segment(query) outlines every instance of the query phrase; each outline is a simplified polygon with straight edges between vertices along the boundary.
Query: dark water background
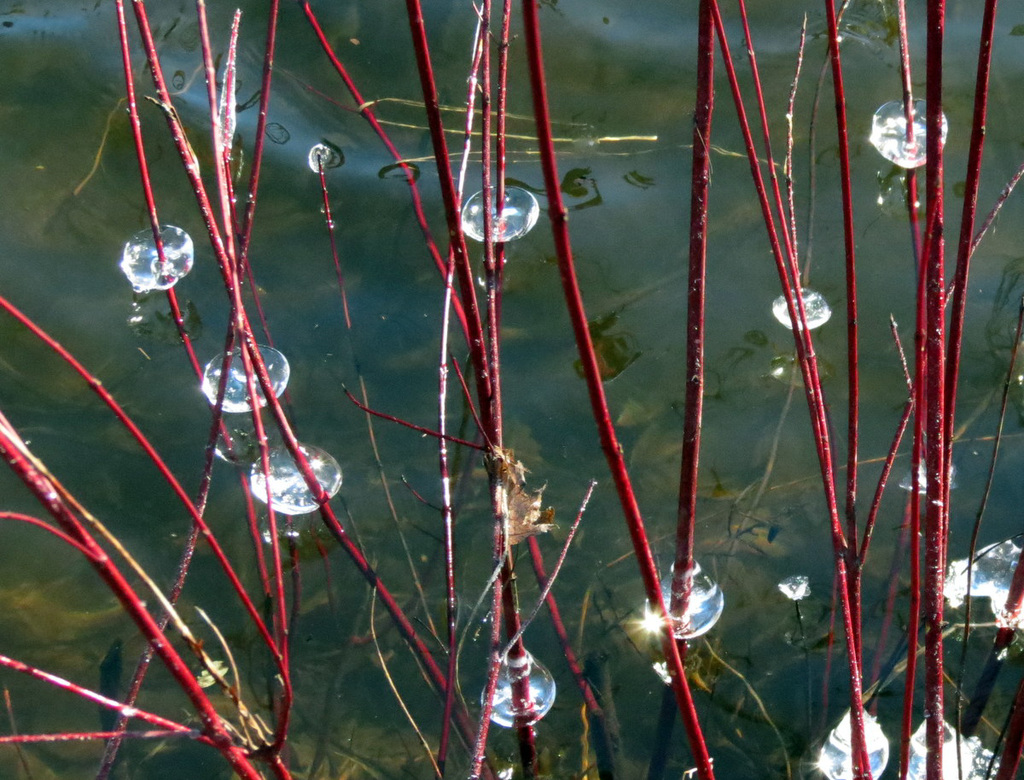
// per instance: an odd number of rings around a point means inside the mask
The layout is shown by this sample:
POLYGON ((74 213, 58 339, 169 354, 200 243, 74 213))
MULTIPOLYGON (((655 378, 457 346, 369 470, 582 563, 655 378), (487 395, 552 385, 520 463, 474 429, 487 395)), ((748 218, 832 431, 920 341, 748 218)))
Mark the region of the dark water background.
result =
MULTIPOLYGON (((415 223, 405 183, 380 173, 392 160, 356 113, 296 6, 283 7, 271 119, 252 258, 275 341, 292 363, 291 410, 300 438, 334 453, 346 476, 337 504, 384 580, 418 621, 444 625, 438 517, 400 484, 437 501, 436 446, 408 430, 375 424, 383 465, 397 498, 398 526, 389 517, 361 413, 344 398, 342 386, 357 386, 357 362, 374 406, 411 421, 433 425, 442 288, 415 223), (346 163, 328 176, 354 324, 348 339, 307 150, 322 139, 341 147, 346 163), (416 594, 400 532, 423 584, 425 610, 416 594)), ((718 626, 692 649, 697 704, 720 778, 774 778, 804 772, 809 752, 845 710, 843 660, 826 656, 832 574, 829 533, 803 399, 768 374, 792 349, 792 338, 769 313, 778 287, 730 100, 721 78, 715 124, 708 290, 707 375, 697 556, 726 592, 727 608, 718 626), (802 641, 793 606, 775 588, 789 574, 809 575, 813 593, 802 605, 802 641)), ((0 291, 77 355, 129 411, 190 490, 198 484, 209 415, 158 296, 141 302, 141 322, 132 325, 133 293, 116 266, 124 239, 146 224, 126 113, 112 2, 0 2, 0 291)), ((573 243, 589 318, 600 323, 605 354, 624 369, 606 387, 649 528, 666 569, 672 550, 681 421, 690 120, 694 87, 696 12, 684 3, 551 0, 540 13, 562 173, 579 168, 568 202, 573 243), (596 143, 595 138, 656 135, 656 139, 596 143)), ((509 248, 502 365, 507 440, 558 511, 563 528, 541 543, 552 560, 591 477, 600 482, 554 592, 580 656, 603 668, 620 727, 620 776, 644 776, 662 693, 644 638, 633 628, 644 598, 578 374, 549 233, 543 225, 509 248)), ((325 568, 308 529, 302 539, 303 607, 294 636, 296 701, 291 750, 297 777, 426 777, 430 771, 367 643, 371 595, 346 558, 321 534, 331 553, 325 568)), ((91 393, 23 329, 0 320, 0 406, 54 472, 127 545, 159 582, 169 583, 188 521, 153 469, 91 393)), ((861 295, 863 506, 867 503, 907 392, 888 328, 892 313, 907 346, 912 342, 913 261, 904 211, 885 190, 894 172, 866 141, 873 109, 899 95, 896 45, 886 4, 854 1, 848 13, 845 51, 861 295)), ((798 211, 812 285, 831 301, 836 316, 815 335, 821 361, 834 369, 825 389, 838 420, 845 414, 842 247, 830 86, 812 123, 812 106, 825 46, 820 5, 791 1, 753 5, 751 21, 779 155, 801 21, 807 13, 808 45, 795 120, 798 211)), ((141 640, 80 556, 34 529, 0 524, 0 651, 86 685, 97 685, 100 662, 117 639, 131 660, 141 640)), ((974 261, 962 374, 951 556, 962 557, 986 472, 1022 284, 1019 201, 1012 197, 974 261)), ((313 6, 366 99, 418 100, 419 90, 402 2, 385 0, 313 6)), ((191 231, 198 248, 197 268, 176 289, 190 310, 201 362, 220 352, 227 314, 225 296, 187 184, 156 108, 142 107, 161 219, 191 231)), ((1024 65, 1020 9, 1007 5, 997 38, 981 212, 986 212, 1022 157, 1018 90, 1024 65)), ((461 487, 457 553, 465 635, 460 671, 462 693, 475 711, 487 647, 469 613, 491 568, 486 483, 478 467, 461 487)), ((972 3, 949 3, 946 77, 948 234, 955 237, 969 128, 978 18, 972 3)), ((881 634, 905 494, 891 486, 866 570, 864 601, 866 663, 897 650, 905 617, 905 579, 899 582, 892 628, 881 634)), ((536 730, 546 765, 557 778, 581 773, 581 704, 544 616, 527 633, 527 644, 559 680, 560 700, 536 730)), ((194 8, 167 1, 151 8, 165 72, 183 85, 177 106, 199 149, 207 123, 194 8)), ((266 667, 256 638, 207 552, 199 552, 181 611, 198 625, 192 605, 206 610, 232 644, 255 703, 264 699, 266 667)), ((463 101, 474 16, 468 3, 425 3, 442 102, 455 108, 463 101)), ((98 728, 94 706, 2 671, 19 733, 98 728)), ((118 772, 130 778, 216 778, 229 774, 211 751, 179 741, 130 744, 118 772)), ((981 539, 991 543, 1021 531, 1021 421, 1014 406, 981 539)), ((207 518, 248 583, 256 581, 235 469, 218 462, 207 518)), ((378 625, 389 671, 430 740, 440 709, 395 632, 378 625)), ((34 778, 91 776, 102 746, 88 743, 25 748, 34 778)), ((266 9, 243 3, 239 104, 258 92, 266 9)), ((400 151, 416 159, 431 154, 421 109, 394 100, 378 110, 400 151)), ((180 718, 184 700, 155 668, 141 705, 180 718)), ((541 189, 535 148, 528 139, 511 142, 509 176, 541 189)), ((521 39, 512 42, 511 112, 530 114, 521 39)), ((432 162, 424 158, 419 182, 433 228, 445 233, 432 162)), ((3 510, 34 512, 33 500, 11 477, 0 473, 3 510)), ((234 5, 214 2, 209 9, 216 47, 224 47, 234 5)), ((897 734, 901 677, 878 709, 888 734, 897 734)), ((0 777, 23 777, 15 751, 0 747, 0 777)), ((690 764, 678 726, 671 758, 675 777, 690 764)), ((247 156, 256 119, 253 107, 238 114, 247 156)), ((512 741, 496 730, 492 743, 498 762, 515 755, 512 741)), ((913 33, 917 89, 923 94, 923 38, 913 33)), ((976 666, 992 629, 982 630, 969 656, 976 666)), ((522 575, 522 601, 530 605, 537 589, 522 575)), ((909 9, 914 30, 923 27, 922 3, 909 9)), ((509 131, 528 136, 533 122, 523 117, 509 131)))

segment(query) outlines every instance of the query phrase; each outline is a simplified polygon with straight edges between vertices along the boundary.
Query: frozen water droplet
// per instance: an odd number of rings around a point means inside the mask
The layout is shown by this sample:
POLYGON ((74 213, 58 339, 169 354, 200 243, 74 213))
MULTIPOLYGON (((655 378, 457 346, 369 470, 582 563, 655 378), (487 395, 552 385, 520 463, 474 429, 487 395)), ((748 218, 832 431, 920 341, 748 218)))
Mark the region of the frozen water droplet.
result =
MULTIPOLYGON (((316 510, 319 506, 287 447, 273 447, 268 453, 271 500, 271 505, 276 512, 291 515, 304 514, 316 510)), ((339 464, 328 452, 310 445, 299 445, 307 459, 315 477, 329 498, 336 494, 342 483, 342 474, 339 464)), ((261 461, 253 463, 250 474, 250 486, 253 497, 267 503, 267 485, 261 461)))
POLYGON ((308 154, 307 163, 310 169, 315 173, 319 173, 321 169, 325 170, 339 167, 344 163, 344 158, 343 154, 339 148, 323 142, 315 145, 311 148, 308 154))
POLYGON ((810 595, 809 578, 805 575, 794 575, 784 579, 777 584, 779 589, 789 600, 798 601, 803 599, 810 595))
MULTIPOLYGON (((903 100, 893 100, 884 104, 876 110, 872 120, 872 128, 869 140, 882 156, 902 168, 917 168, 926 162, 926 103, 922 100, 914 101, 912 116, 913 129, 912 138, 908 140, 906 117, 903 100)), ((944 145, 947 136, 948 124, 943 114, 941 126, 941 143, 944 145)))
POLYGON ((655 673, 665 685, 671 685, 672 681, 667 662, 663 660, 653 663, 653 669, 655 673))
POLYGON ((194 246, 191 237, 182 229, 169 225, 162 225, 159 230, 164 251, 164 263, 160 260, 152 230, 148 229, 135 233, 124 246, 120 267, 136 292, 170 289, 191 270, 194 260, 194 246))
MULTIPOLYGON (((702 635, 711 629, 722 614, 724 607, 724 595, 720 587, 709 576, 702 572, 700 565, 695 560, 689 573, 690 587, 689 598, 686 612, 681 615, 672 615, 673 635, 678 639, 692 639, 702 635)), ((668 609, 671 609, 672 591, 672 572, 661 581, 662 596, 668 609)))
POLYGON ((944 595, 952 608, 960 607, 968 595, 977 598, 989 598, 993 613, 999 616, 1003 611, 1014 571, 1022 551, 1011 539, 988 546, 979 552, 974 560, 969 593, 967 589, 968 571, 971 562, 967 558, 953 561, 949 565, 944 586, 944 595))
MULTIPOLYGON (((822 325, 831 318, 831 309, 824 297, 818 292, 808 288, 801 288, 801 293, 808 329, 814 329, 822 325)), ((773 301, 772 312, 775 318, 783 325, 787 327, 792 327, 785 296, 780 296, 773 301)))
MULTIPOLYGON (((982 780, 987 776, 989 763, 993 756, 992 752, 983 747, 979 738, 960 736, 960 748, 962 780, 982 780)), ((908 780, 926 780, 926 760, 928 751, 926 733, 927 723, 923 721, 910 739, 910 753, 907 776, 908 780)), ((943 722, 942 769, 943 780, 959 780, 961 776, 957 763, 956 733, 947 723, 943 722)), ((993 774, 999 763, 997 759, 993 768, 993 774)))
MULTIPOLYGON (((829 736, 821 750, 817 764, 820 771, 830 780, 849 780, 853 779, 851 736, 852 730, 851 715, 849 710, 829 736)), ((887 763, 889 755, 889 744, 881 728, 874 717, 865 712, 864 717, 865 746, 867 751, 872 777, 879 778, 887 763)))
MULTIPOLYGON (((248 396, 248 386, 240 351, 237 347, 232 352, 229 372, 224 395, 223 411, 230 413, 246 412, 252 409, 248 396)), ((264 363, 276 397, 280 396, 286 389, 290 375, 290 367, 287 360, 281 352, 268 346, 257 345, 264 363)), ((202 384, 202 390, 212 405, 216 402, 218 386, 220 380, 224 357, 223 353, 206 364, 202 384)), ((266 405, 265 397, 257 379, 254 377, 260 408, 266 405)))
MULTIPOLYGON (((523 188, 511 186, 505 189, 504 202, 500 216, 495 212, 492 221, 492 237, 494 242, 501 243, 517 239, 527 234, 535 225, 539 217, 540 209, 537 200, 533 194, 523 188)), ((462 210, 461 218, 463 230, 468 237, 480 242, 484 242, 484 200, 482 191, 474 194, 466 202, 462 210)))
POLYGON ((552 674, 526 651, 520 658, 506 657, 501 664, 491 710, 491 721, 499 726, 508 727, 531 724, 539 721, 550 709, 556 697, 556 685, 552 674), (513 683, 529 676, 529 701, 517 706, 513 694, 513 683))

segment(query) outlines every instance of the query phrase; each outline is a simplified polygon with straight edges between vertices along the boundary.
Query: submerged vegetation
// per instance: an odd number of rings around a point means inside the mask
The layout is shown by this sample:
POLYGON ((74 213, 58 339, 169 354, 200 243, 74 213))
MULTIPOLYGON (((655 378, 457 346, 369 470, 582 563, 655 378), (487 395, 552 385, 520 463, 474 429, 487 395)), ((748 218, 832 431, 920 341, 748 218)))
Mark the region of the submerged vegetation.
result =
MULTIPOLYGON (((9 467, 0 514, 0 672, 7 728, 0 738, 0 774, 12 777, 637 777, 1014 778, 1024 741, 1018 634, 1024 586, 1014 469, 1020 466, 1022 281, 1014 231, 994 232, 1021 173, 1004 94, 1018 79, 1013 20, 997 21, 995 0, 950 12, 937 0, 907 12, 902 0, 745 7, 743 0, 628 8, 609 3, 352 4, 345 9, 277 0, 190 8, 118 1, 37 18, 18 8, 0 12, 12 41, 85 18, 102 24, 120 70, 106 64, 72 147, 82 166, 48 203, 6 169, 19 205, 5 218, 19 262, 0 265, 0 453, 9 467), (632 14, 650 15, 634 51, 616 52, 632 14), (678 72, 661 84, 660 55, 678 72), (584 29, 590 46, 568 45, 584 29)), ((11 147, 41 174, 57 167, 24 132, 11 147)), ((61 85, 24 75, 49 89, 0 109, 41 113, 61 85)), ((53 64, 76 90, 75 54, 53 64)))

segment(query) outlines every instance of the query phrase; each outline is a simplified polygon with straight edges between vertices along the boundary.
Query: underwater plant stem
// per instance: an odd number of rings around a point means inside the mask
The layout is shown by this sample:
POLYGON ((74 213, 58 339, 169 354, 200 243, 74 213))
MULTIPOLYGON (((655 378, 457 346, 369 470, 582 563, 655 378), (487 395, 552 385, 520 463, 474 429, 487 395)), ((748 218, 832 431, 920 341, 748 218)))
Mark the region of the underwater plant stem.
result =
MULTIPOLYGON (((552 137, 545 80, 537 4, 532 0, 523 0, 522 13, 532 96, 542 168, 549 205, 549 214, 564 295, 584 373, 589 397, 601 444, 619 497, 648 600, 666 613, 658 576, 643 521, 626 467, 622 448, 617 438, 605 395, 576 275, 568 229, 568 213, 562 199, 552 137)), ((666 630, 662 638, 663 647, 700 780, 712 780, 714 774, 676 645, 668 630, 666 615, 666 630)))
POLYGON ((1018 767, 1024 748, 1024 678, 1019 684, 1013 701, 1010 718, 1005 734, 1005 740, 998 770, 995 776, 995 780, 1011 780, 1016 776, 1018 767))
MULTIPOLYGON (((957 696, 957 721, 962 733, 973 734, 983 712, 1002 663, 1003 653, 1014 637, 1024 594, 1024 551, 1013 572, 1002 613, 1002 624, 998 629, 986 663, 971 695, 966 713, 961 716, 963 697, 957 696)), ((967 561, 975 561, 982 520, 992 491, 996 465, 1002 442, 1010 389, 1013 384, 1024 327, 1024 298, 1019 302, 1017 322, 1001 396, 999 419, 995 434, 985 486, 976 512, 969 545, 967 561)), ((963 682, 966 669, 968 641, 971 632, 972 602, 968 597, 965 601, 964 630, 956 681, 958 690, 964 690, 963 682)), ((974 571, 973 565, 967 568, 967 593, 971 593, 974 571)))

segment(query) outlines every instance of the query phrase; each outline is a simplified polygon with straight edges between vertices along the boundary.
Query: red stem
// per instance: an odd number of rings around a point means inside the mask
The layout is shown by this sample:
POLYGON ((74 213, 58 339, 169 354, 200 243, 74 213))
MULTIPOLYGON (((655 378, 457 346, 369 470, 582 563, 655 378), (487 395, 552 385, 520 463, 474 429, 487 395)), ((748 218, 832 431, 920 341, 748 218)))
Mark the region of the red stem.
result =
POLYGON ((953 428, 968 285, 968 280, 977 207, 977 202, 984 145, 992 51, 997 0, 986 0, 981 28, 971 137, 967 161, 967 168, 956 263, 952 285, 952 299, 947 352, 945 399, 947 420, 946 431, 946 469, 950 469, 951 461, 953 428))
MULTIPOLYGON (((755 149, 723 23, 717 2, 713 2, 712 12, 725 66, 739 119, 752 176, 791 321, 799 324, 793 331, 803 379, 831 528, 836 574, 839 584, 841 609, 844 623, 849 668, 853 763, 856 777, 867 770, 867 757, 863 742, 862 686, 858 631, 851 599, 856 597, 856 591, 851 589, 847 571, 850 548, 839 519, 827 408, 822 391, 815 353, 799 289, 799 269, 793 256, 786 254, 773 218, 768 192, 761 171, 761 164, 755 149)), ((767 132, 763 100, 758 92, 763 131, 767 132)), ((769 156, 767 164, 771 170, 775 165, 769 156)))
POLYGON ((943 591, 948 499, 945 404, 945 292, 943 190, 943 152, 941 140, 942 103, 942 53, 945 7, 944 0, 934 0, 927 5, 927 156, 926 201, 927 227, 924 256, 926 285, 923 306, 925 310, 924 358, 927 368, 925 378, 925 405, 917 407, 925 413, 926 506, 924 531, 925 561, 923 606, 925 626, 925 690, 924 705, 928 751, 926 780, 941 780, 944 729, 943 650, 943 591))
MULTIPOLYGON (((193 729, 155 714, 122 703, 97 693, 58 676, 44 671, 7 656, 0 654, 0 666, 19 672, 67 691, 131 718, 135 718, 162 729, 167 733, 179 736, 191 736, 212 745, 212 740, 193 729)), ((16 735, 0 738, 0 744, 7 742, 52 741, 70 735, 16 735)), ((119 732, 112 732, 103 736, 96 733, 91 733, 83 737, 91 739, 116 736, 119 732)), ((83 738, 82 734, 70 738, 83 738)))
POLYGON ((1015 777, 1024 747, 1024 679, 1022 679, 1018 687, 1013 703, 1010 720, 1006 730, 1006 737, 998 771, 995 776, 995 780, 1011 780, 1015 777))
POLYGON ((837 126, 843 222, 846 280, 848 412, 847 445, 846 517, 850 564, 851 607, 856 638, 858 659, 862 658, 860 600, 859 596, 862 561, 858 550, 858 535, 856 506, 858 478, 859 356, 857 285, 852 185, 849 149, 849 137, 839 33, 834 4, 831 0, 825 2, 829 33, 828 39, 837 126))
MULTIPOLYGON (((613 478, 649 602, 660 607, 663 615, 667 614, 662 595, 658 576, 641 515, 626 468, 622 448, 617 439, 605 396, 575 270, 568 230, 568 211, 562 200, 553 144, 544 75, 537 4, 532 0, 524 0, 522 7, 524 29, 539 147, 554 241, 566 303, 585 376, 589 396, 603 451, 613 478)), ((700 780, 712 780, 714 775, 676 644, 670 635, 667 625, 661 641, 700 780)))
MULTIPOLYGON (((470 264, 460 220, 461 207, 451 172, 451 166, 439 106, 439 100, 432 67, 420 0, 406 0, 407 11, 434 154, 447 221, 451 245, 454 252, 456 272, 462 304, 465 310, 468 329, 468 346, 474 362, 478 398, 491 398, 491 379, 475 289, 474 277, 470 264)), ((484 416, 485 429, 491 429, 490 408, 482 405, 481 412, 484 416)))
MULTIPOLYGON (((406 178, 412 200, 413 210, 437 269, 443 278, 446 272, 446 265, 430 231, 416 180, 416 172, 406 162, 374 115, 372 108, 373 103, 365 100, 342 63, 335 53, 308 2, 302 1, 300 5, 321 47, 355 101, 359 113, 369 124, 401 169, 406 178)), ((467 344, 471 344, 469 325, 460 299, 454 298, 455 312, 467 340, 467 344)))
POLYGON ((47 511, 64 530, 90 551, 87 559, 149 643, 194 707, 203 725, 203 730, 212 743, 241 777, 247 780, 260 780, 260 775, 247 756, 245 750, 234 743, 233 737, 185 662, 145 606, 145 600, 140 598, 106 553, 60 497, 56 487, 23 455, 6 424, 0 427, 0 455, 47 511))
MULTIPOLYGON (((711 131, 714 102, 714 29, 708 0, 701 0, 698 13, 698 32, 697 91, 693 122, 686 341, 684 419, 678 500, 676 542, 670 609, 672 616, 687 615, 692 579, 688 574, 692 571, 704 381, 704 330, 708 205, 711 169, 711 131)), ((679 646, 681 656, 685 650, 684 644, 679 646)))

